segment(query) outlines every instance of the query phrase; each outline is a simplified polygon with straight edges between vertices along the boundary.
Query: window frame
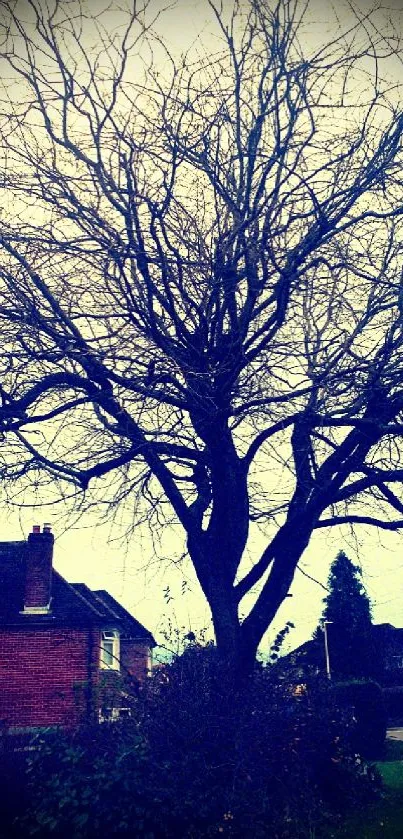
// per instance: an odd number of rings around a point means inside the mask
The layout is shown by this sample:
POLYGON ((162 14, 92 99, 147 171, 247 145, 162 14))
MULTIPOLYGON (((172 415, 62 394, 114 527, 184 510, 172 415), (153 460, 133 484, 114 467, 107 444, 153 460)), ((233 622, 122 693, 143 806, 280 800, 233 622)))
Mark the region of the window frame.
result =
POLYGON ((118 630, 114 629, 106 629, 101 630, 100 649, 100 656, 99 665, 101 670, 107 670, 120 671, 120 634, 118 630), (105 644, 111 645, 111 649, 106 649, 105 644))

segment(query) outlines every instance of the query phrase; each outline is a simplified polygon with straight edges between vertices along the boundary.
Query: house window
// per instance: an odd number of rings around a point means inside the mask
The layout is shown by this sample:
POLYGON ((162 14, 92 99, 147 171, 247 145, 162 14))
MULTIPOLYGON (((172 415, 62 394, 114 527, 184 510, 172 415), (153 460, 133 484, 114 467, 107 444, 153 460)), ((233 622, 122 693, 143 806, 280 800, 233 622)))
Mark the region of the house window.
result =
POLYGON ((101 633, 101 646, 100 665, 102 669, 107 669, 120 670, 120 645, 119 632, 115 630, 106 630, 101 633))
POLYGON ((130 718, 132 713, 131 708, 125 708, 104 706, 99 709, 99 723, 110 722, 115 722, 123 719, 130 718))

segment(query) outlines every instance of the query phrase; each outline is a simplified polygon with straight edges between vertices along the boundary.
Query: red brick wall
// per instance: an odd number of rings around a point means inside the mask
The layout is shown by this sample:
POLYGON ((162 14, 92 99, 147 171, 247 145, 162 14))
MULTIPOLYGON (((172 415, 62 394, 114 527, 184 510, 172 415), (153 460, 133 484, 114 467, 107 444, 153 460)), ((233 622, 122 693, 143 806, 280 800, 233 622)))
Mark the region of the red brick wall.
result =
POLYGON ((133 641, 121 639, 121 666, 122 674, 128 673, 140 681, 142 681, 146 678, 148 670, 150 647, 137 643, 133 641))
POLYGON ((95 700, 98 669, 100 636, 99 631, 49 628, 21 631, 0 630, 0 720, 8 726, 74 725, 87 716, 91 697, 95 700))
POLYGON ((101 719, 108 719, 112 709, 130 709, 137 695, 137 683, 146 680, 149 664, 149 647, 132 641, 120 639, 120 670, 100 669, 99 687, 96 693, 101 714, 101 719))

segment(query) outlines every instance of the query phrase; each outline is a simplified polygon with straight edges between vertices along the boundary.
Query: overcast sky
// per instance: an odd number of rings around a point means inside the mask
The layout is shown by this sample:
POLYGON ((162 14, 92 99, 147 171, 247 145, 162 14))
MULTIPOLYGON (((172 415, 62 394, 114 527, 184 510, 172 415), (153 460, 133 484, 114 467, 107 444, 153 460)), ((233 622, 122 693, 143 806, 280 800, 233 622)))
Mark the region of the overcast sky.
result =
MULTIPOLYGON (((100 525, 93 514, 88 514, 75 524, 63 520, 63 514, 52 508, 18 510, 12 506, 4 509, 0 522, 2 540, 26 538, 33 524, 50 521, 56 536, 55 553, 55 567, 71 582, 86 582, 91 588, 106 588, 155 634, 158 641, 163 641, 163 631, 171 620, 172 628, 198 629, 209 625, 209 612, 189 563, 176 567, 172 560, 181 543, 174 530, 167 530, 163 543, 158 548, 160 559, 156 558, 147 534, 139 530, 130 543, 119 541, 119 530, 108 525, 100 525)), ((318 533, 305 553, 291 591, 266 642, 266 646, 288 619, 297 624, 287 642, 289 648, 297 645, 310 636, 317 624, 330 564, 341 547, 352 560, 362 566, 364 582, 373 605, 373 615, 376 622, 388 621, 397 626, 403 626, 403 535, 358 529, 355 534, 335 529, 318 533)), ((175 51, 186 48, 202 30, 205 38, 211 37, 212 25, 206 0, 190 2, 179 0, 175 8, 165 12, 159 22, 160 29, 175 51)), ((328 36, 330 21, 334 21, 332 6, 315 0, 307 36, 314 42, 328 36)), ((400 0, 388 4, 396 22, 401 8, 400 0)), ((360 9, 368 8, 370 4, 361 0, 359 4, 360 9)), ((158 8, 158 0, 154 0, 154 10, 158 8)), ((96 6, 96 0, 89 7, 96 6)))

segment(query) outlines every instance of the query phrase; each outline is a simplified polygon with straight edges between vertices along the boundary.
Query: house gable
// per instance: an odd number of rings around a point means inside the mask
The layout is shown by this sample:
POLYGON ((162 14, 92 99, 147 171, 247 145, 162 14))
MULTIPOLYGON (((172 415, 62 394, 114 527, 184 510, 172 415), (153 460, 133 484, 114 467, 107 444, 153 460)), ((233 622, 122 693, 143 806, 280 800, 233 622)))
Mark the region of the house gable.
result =
POLYGON ((27 565, 30 561, 30 542, 0 542, 0 721, 7 726, 72 725, 98 715, 98 709, 103 701, 102 684, 111 685, 110 675, 114 677, 114 701, 118 703, 120 678, 122 683, 127 676, 136 682, 145 678, 149 669, 151 648, 156 644, 150 632, 144 627, 106 591, 93 592, 83 583, 69 583, 46 562, 42 563, 40 539, 46 539, 49 547, 49 529, 43 533, 36 527, 33 540, 38 551, 33 570, 35 587, 33 599, 27 604, 27 565), (119 665, 112 664, 111 675, 105 670, 102 647, 108 634, 117 641, 113 649, 119 651, 119 665), (50 590, 39 580, 34 576, 43 569, 45 574, 50 574, 50 590))

